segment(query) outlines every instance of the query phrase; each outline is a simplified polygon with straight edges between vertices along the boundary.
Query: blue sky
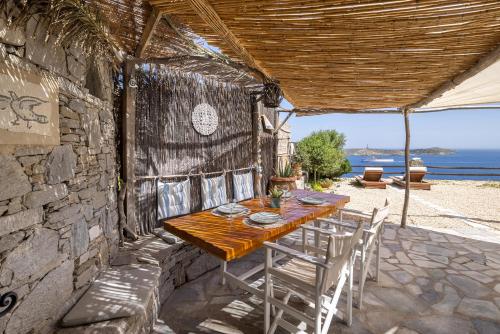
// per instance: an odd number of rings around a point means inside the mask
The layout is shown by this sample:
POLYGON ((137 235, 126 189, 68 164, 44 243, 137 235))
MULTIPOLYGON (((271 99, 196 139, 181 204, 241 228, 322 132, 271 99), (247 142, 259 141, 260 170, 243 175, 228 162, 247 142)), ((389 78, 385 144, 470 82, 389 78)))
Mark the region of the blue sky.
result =
MULTIPOLYGON (((500 108, 492 110, 470 110, 448 111, 410 115, 411 135, 411 148, 419 148, 438 147, 457 149, 500 149, 500 108)), ((345 134, 347 139, 346 148, 359 148, 368 145, 372 148, 404 148, 404 121, 402 115, 361 115, 331 114, 318 116, 298 117, 293 116, 289 121, 292 129, 292 140, 297 141, 316 130, 334 129, 345 134)), ((281 105, 287 109, 292 106, 285 101, 281 105)))

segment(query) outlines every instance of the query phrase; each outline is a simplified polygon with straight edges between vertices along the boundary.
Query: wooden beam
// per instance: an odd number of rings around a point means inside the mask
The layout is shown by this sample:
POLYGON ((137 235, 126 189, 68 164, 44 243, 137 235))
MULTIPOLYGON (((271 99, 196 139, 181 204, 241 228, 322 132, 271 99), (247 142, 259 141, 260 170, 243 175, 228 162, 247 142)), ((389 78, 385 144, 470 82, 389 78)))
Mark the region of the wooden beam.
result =
POLYGON ((136 88, 130 87, 129 83, 130 79, 134 77, 135 68, 135 64, 127 61, 125 64, 124 89, 123 118, 122 116, 123 125, 122 129, 123 151, 122 161, 123 165, 123 172, 127 188, 126 197, 126 217, 127 225, 132 232, 137 233, 135 205, 135 124, 136 112, 135 108, 136 88))
POLYGON ((378 109, 335 109, 327 108, 323 109, 317 108, 295 108, 292 110, 296 115, 298 117, 319 115, 336 113, 339 114, 400 114, 401 110, 396 108, 378 109))
POLYGON ((145 27, 139 44, 137 47, 135 54, 137 58, 143 58, 147 47, 154 33, 156 27, 160 20, 162 16, 161 12, 157 8, 153 8, 153 9, 149 16, 145 27))
POLYGON ((223 40, 239 57, 248 66, 257 68, 265 74, 269 78, 271 77, 264 69, 259 66, 254 58, 241 43, 239 40, 226 25, 212 6, 207 0, 188 0, 191 7, 210 28, 223 39, 223 40))
POLYGON ((407 217, 410 195, 410 160, 409 162, 410 156, 410 132, 409 115, 409 111, 406 107, 403 110, 405 129, 405 193, 404 202, 401 221, 401 227, 405 228, 407 223, 407 217))
MULTIPOLYGON (((294 113, 291 111, 289 112, 288 113, 288 114, 278 127, 275 129, 274 133, 277 134, 278 132, 284 125, 294 113)), ((279 116, 279 111, 277 111, 277 112, 279 116)))
POLYGON ((263 194, 262 191, 262 169, 261 146, 261 141, 262 125, 260 114, 260 103, 256 101, 255 97, 251 97, 252 105, 252 157, 253 163, 256 167, 255 170, 254 187, 254 191, 258 198, 261 198, 263 194))
POLYGON ((472 66, 467 70, 446 81, 438 87, 427 96, 419 101, 413 104, 407 106, 407 108, 412 109, 420 108, 426 105, 436 99, 440 97, 445 93, 453 89, 462 83, 466 80, 474 76, 491 65, 500 60, 500 44, 492 51, 481 58, 472 66))

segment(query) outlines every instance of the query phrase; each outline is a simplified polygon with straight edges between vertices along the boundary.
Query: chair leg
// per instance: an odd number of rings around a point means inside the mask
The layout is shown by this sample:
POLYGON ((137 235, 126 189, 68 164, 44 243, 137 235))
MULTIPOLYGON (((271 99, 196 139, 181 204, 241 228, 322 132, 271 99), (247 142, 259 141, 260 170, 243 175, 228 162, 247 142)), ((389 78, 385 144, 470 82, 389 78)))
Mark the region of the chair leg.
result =
MULTIPOLYGON (((279 309, 273 321, 267 334, 272 334, 276 331, 278 324, 279 319, 281 319, 284 311, 281 309, 279 309)), ((291 291, 288 291, 283 300, 283 302, 286 306, 291 296, 291 291)))
POLYGON ((358 281, 359 279, 358 290, 358 307, 360 310, 362 306, 363 292, 365 277, 365 269, 366 271, 365 265, 368 265, 365 263, 366 257, 365 259, 366 255, 365 249, 363 246, 361 249, 360 267, 359 272, 359 276, 358 281))
POLYGON ((272 266, 272 250, 266 247, 265 254, 265 269, 264 292, 264 334, 268 333, 270 326, 270 320, 271 316, 270 311, 271 307, 269 298, 271 294, 271 287, 269 283, 271 282, 269 271, 269 267, 272 266))
MULTIPOLYGON (((347 316, 346 323, 347 321, 347 326, 351 327, 352 323, 352 315, 353 293, 353 279, 354 267, 355 253, 351 258, 348 265, 349 266, 348 281, 347 302, 347 316)), ((361 306, 361 298, 360 300, 360 308, 361 306)))
POLYGON ((378 237, 377 244, 377 251, 376 268, 375 281, 378 282, 379 280, 380 269, 381 253, 381 234, 380 232, 378 237))
POLYGON ((221 285, 225 285, 226 283, 225 273, 227 270, 227 262, 223 260, 221 262, 221 281, 221 285))

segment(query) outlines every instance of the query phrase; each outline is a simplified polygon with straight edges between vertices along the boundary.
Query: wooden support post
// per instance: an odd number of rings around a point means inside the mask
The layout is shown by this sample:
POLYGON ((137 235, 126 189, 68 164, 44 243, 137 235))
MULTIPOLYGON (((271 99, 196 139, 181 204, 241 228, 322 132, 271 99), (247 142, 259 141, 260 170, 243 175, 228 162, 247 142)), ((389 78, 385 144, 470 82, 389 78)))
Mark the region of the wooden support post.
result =
POLYGON ((409 113, 409 109, 404 107, 403 111, 405 128, 405 195, 401 223, 401 227, 405 228, 407 223, 407 216, 410 197, 410 154, 410 132, 409 113))
MULTIPOLYGON (((273 134, 273 141, 274 149, 273 147, 274 153, 273 151, 274 165, 273 163, 274 170, 278 170, 279 168, 280 163, 278 155, 278 131, 274 131, 273 134)), ((274 113, 274 118, 273 127, 276 129, 278 127, 279 121, 279 112, 275 109, 273 109, 274 113)))
POLYGON ((137 233, 137 228, 135 210, 135 117, 135 111, 136 88, 130 87, 129 83, 130 79, 135 77, 135 64, 127 61, 125 65, 124 82, 124 106, 122 134, 123 146, 122 164, 123 166, 123 174, 125 178, 127 192, 126 193, 126 208, 127 226, 132 232, 137 233))
POLYGON ((254 186, 255 193, 260 199, 262 196, 262 172, 261 149, 261 124, 260 103, 256 101, 256 99, 252 97, 252 147, 253 163, 255 167, 255 171, 254 186))

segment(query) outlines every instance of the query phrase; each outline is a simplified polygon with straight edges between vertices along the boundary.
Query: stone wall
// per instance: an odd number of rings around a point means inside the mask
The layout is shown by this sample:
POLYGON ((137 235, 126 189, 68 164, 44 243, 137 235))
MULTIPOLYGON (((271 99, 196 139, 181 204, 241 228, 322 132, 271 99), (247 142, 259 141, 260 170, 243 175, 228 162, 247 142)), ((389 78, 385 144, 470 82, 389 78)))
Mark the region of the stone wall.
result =
POLYGON ((102 267, 106 266, 118 249, 117 177, 115 137, 116 129, 110 102, 112 87, 109 66, 88 61, 77 48, 63 48, 54 45, 53 38, 46 42, 43 30, 35 31, 36 22, 32 19, 25 29, 10 30, 6 28, 5 21, 0 18, 0 61, 14 64, 32 72, 49 72, 56 76, 59 82, 60 120, 60 146, 0 146, 0 294, 10 291, 16 292, 19 298, 17 305, 10 313, 0 318, 0 334, 44 333, 52 332, 54 325, 75 302, 102 267), (89 89, 85 88, 86 77, 93 79, 89 89))

